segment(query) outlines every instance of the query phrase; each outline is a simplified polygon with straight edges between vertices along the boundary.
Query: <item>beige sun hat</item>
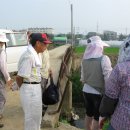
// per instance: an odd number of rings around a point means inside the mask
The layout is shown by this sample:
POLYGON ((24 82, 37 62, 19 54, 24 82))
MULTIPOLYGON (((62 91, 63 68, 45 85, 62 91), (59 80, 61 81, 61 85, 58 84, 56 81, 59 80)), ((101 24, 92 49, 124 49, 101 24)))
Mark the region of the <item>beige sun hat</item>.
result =
POLYGON ((6 38, 6 34, 1 32, 0 35, 0 42, 7 42, 10 41, 6 38))

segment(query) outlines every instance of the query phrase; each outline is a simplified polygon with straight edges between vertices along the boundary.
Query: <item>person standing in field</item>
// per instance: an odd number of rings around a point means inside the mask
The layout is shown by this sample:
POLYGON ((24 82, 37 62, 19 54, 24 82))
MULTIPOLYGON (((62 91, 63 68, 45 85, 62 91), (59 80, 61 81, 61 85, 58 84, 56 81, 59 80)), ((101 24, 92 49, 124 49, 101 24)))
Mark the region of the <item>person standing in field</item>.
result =
POLYGON ((105 83, 109 76, 112 70, 111 63, 111 62, 108 56, 103 54, 103 51, 104 47, 108 47, 109 45, 102 41, 100 37, 98 36, 92 36, 94 37, 90 37, 87 41, 87 47, 85 51, 81 65, 81 82, 84 84, 83 89, 83 93, 85 104, 86 113, 85 122, 85 130, 99 130, 99 108, 103 93, 104 93, 104 89, 105 83))
POLYGON ((20 88, 20 96, 22 105, 24 112, 25 117, 24 130, 40 130, 40 126, 42 117, 42 100, 41 81, 41 70, 42 64, 39 57, 39 53, 41 53, 45 51, 48 45, 49 44, 51 43, 47 37, 45 37, 45 35, 41 33, 32 33, 30 36, 30 43, 27 49, 22 55, 19 61, 18 66, 18 73, 16 79, 17 83, 20 88))

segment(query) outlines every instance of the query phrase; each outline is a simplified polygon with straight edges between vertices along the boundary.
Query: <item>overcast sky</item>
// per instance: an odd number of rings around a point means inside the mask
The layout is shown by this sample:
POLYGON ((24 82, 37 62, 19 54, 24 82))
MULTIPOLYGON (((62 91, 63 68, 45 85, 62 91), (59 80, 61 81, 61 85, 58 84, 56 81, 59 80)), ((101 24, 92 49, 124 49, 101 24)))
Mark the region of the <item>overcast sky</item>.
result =
POLYGON ((71 28, 71 17, 70 4, 73 4, 73 23, 75 28, 75 32, 78 33, 83 33, 85 34, 90 31, 97 31, 101 33, 105 30, 116 31, 119 33, 128 34, 130 33, 130 0, 1 0, 0 5, 0 12, 1 16, 0 19, 0 28, 17 29, 25 29, 31 27, 45 27, 52 28, 54 29, 56 33, 63 33, 70 32, 71 28))

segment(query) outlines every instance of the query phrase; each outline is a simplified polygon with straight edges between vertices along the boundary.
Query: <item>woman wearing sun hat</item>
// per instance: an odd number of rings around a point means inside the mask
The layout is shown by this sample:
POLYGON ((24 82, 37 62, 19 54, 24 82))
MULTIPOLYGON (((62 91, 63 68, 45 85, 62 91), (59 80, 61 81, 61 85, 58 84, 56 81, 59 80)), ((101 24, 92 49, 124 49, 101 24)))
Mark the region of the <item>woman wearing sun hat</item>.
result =
POLYGON ((98 126, 99 116, 99 108, 102 97, 102 95, 104 92, 104 86, 105 82, 108 78, 112 70, 111 63, 111 62, 108 56, 104 55, 103 54, 103 50, 105 46, 108 47, 109 45, 102 41, 100 37, 98 36, 92 36, 94 37, 90 37, 87 41, 87 47, 85 51, 81 65, 81 80, 84 85, 83 88, 83 93, 85 104, 86 111, 85 124, 86 130, 99 130, 99 124, 98 126))
POLYGON ((2 128, 4 126, 2 122, 1 121, 2 117, 3 119, 3 112, 6 100, 6 92, 5 87, 6 83, 7 85, 11 85, 12 83, 12 81, 9 74, 7 70, 6 55, 4 48, 4 45, 7 44, 5 43, 9 41, 6 37, 5 33, 0 33, 0 128, 2 128))

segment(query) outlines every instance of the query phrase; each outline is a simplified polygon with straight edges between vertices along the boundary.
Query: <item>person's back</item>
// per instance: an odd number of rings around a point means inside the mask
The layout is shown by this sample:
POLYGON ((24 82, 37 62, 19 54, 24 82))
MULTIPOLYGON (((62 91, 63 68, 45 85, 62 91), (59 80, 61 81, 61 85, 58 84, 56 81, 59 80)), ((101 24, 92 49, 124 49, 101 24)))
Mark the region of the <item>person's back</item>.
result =
POLYGON ((112 68, 111 67, 111 63, 109 57, 105 55, 103 55, 103 50, 104 46, 110 46, 103 42, 99 36, 93 36, 88 39, 88 42, 87 47, 84 54, 81 66, 81 80, 84 84, 83 89, 83 94, 85 103, 86 113, 85 122, 86 130, 99 130, 98 119, 99 121, 99 108, 102 97, 103 91, 104 93, 105 82, 109 76, 111 72, 112 68))
POLYGON ((102 93, 103 93, 104 89, 104 77, 102 71, 101 61, 103 56, 102 57, 96 58, 87 59, 83 60, 82 64, 83 64, 84 71, 83 72, 84 78, 84 82, 88 84, 98 91, 102 93))

